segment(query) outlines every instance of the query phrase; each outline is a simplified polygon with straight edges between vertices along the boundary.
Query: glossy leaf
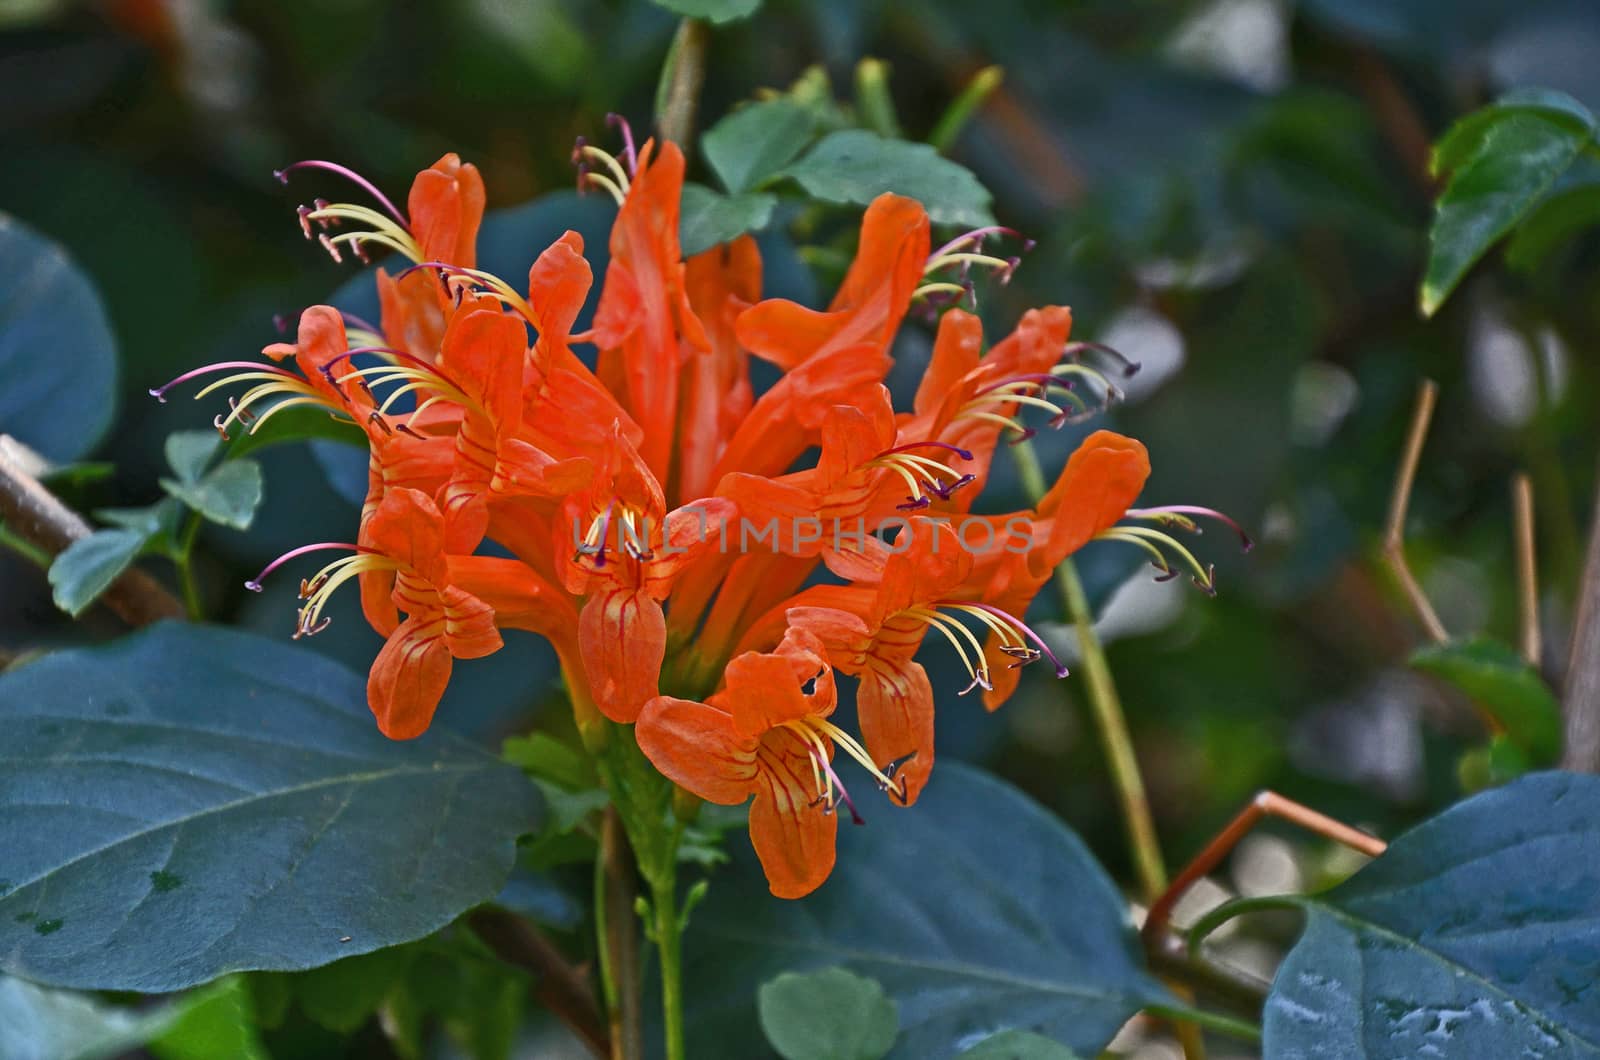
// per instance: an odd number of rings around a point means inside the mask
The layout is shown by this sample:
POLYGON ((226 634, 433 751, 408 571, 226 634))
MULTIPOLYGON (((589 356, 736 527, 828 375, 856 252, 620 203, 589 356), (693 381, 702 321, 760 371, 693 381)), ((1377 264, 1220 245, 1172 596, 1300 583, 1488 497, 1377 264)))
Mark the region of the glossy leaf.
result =
POLYGON ((892 192, 920 200, 935 223, 976 227, 994 223, 990 208, 991 196, 968 169, 945 158, 929 145, 886 139, 866 130, 852 129, 829 134, 786 171, 812 196, 829 202, 866 205, 880 194, 892 192))
POLYGON ((256 1034, 253 1002, 248 986, 240 977, 235 976, 190 995, 169 1026, 147 1046, 157 1060, 211 1060, 226 1056, 232 1060, 271 1060, 271 1056, 256 1034))
POLYGON ((1527 749, 1539 764, 1552 764, 1560 752, 1562 724, 1559 703, 1539 673, 1509 646, 1492 638, 1482 637, 1427 646, 1412 654, 1411 665, 1448 681, 1482 706, 1516 743, 1527 749))
POLYGON ((117 379, 117 349, 104 308, 94 287, 61 247, 0 212, 0 276, 5 277, 5 292, 0 297, 0 419, 3 429, 56 463, 75 460, 92 450, 113 419, 117 379))
POLYGON ((1569 107, 1541 97, 1531 103, 1511 102, 1467 118, 1441 141, 1436 152, 1435 168, 1454 171, 1438 201, 1430 235, 1430 254, 1421 290, 1421 309, 1430 316, 1459 283, 1469 269, 1532 208, 1594 138, 1593 120, 1575 102, 1569 107))
POLYGON ((1276 975, 1265 1011, 1264 1054, 1271 1060, 1361 1055, 1424 1056, 1470 1060, 1487 1057, 1600 1057, 1600 1007, 1594 1003, 1595 984, 1600 981, 1600 777, 1544 772, 1476 796, 1394 840, 1386 853, 1343 884, 1320 896, 1273 899, 1269 904, 1297 906, 1307 911, 1307 929, 1276 975))
POLYGON ((1512 267, 1526 270, 1535 268, 1566 240, 1579 234, 1600 227, 1600 181, 1592 181, 1563 188, 1544 199, 1514 231, 1506 249, 1506 261, 1512 267))
POLYGON ((652 0, 659 6, 684 17, 704 19, 715 24, 721 24, 749 17, 760 7, 762 0, 652 0))
POLYGON ((766 1039, 785 1060, 880 1060, 894 1044, 899 1024, 897 1007, 877 982, 838 967, 810 973, 784 973, 762 985, 757 994, 758 1015, 766 1039))
POLYGON ((0 725, 7 731, 5 784, 0 786, 0 848, 6 851, 0 888, 0 970, 53 985, 155 992, 178 989, 237 969, 301 970, 421 937, 499 891, 513 863, 516 836, 537 825, 537 798, 521 773, 442 731, 410 743, 392 743, 379 735, 367 710, 364 678, 302 649, 248 635, 191 625, 164 624, 102 648, 59 652, 0 677, 0 725))
POLYGON ((812 136, 814 119, 807 109, 788 99, 776 98, 746 105, 728 115, 705 133, 701 141, 706 158, 728 192, 736 193, 748 191, 777 173, 800 153, 812 136))
POLYGON ((898 1006, 902 1031, 891 1057, 940 1060, 1007 1028, 1031 1028, 1089 1055, 1097 1054, 1131 1015, 1150 1004, 1173 1004, 1173 998, 1146 973, 1123 899, 1079 839, 1056 819, 1014 789, 969 767, 945 761, 916 805, 906 810, 878 804, 862 829, 841 826, 838 866, 818 892, 799 901, 773 900, 744 836, 729 838, 734 864, 713 874, 709 899, 696 912, 686 941, 689 1053, 757 1055, 762 1040, 754 1018, 756 986, 782 972, 840 966, 878 981, 898 1006))
POLYGON ((776 200, 774 196, 764 193, 749 193, 734 195, 723 195, 703 186, 691 183, 684 186, 681 203, 680 224, 680 242, 685 256, 694 255, 719 244, 730 241, 747 232, 760 230, 768 225, 776 200))
POLYGON ((55 557, 49 569, 48 578, 56 606, 75 617, 88 608, 137 558, 150 535, 137 529, 118 528, 97 531, 74 542, 55 557))
POLYGON ((174 432, 166 438, 163 449, 168 465, 181 483, 191 484, 199 481, 222 443, 215 431, 196 430, 174 432))
POLYGON ((973 228, 995 222, 989 210, 990 194, 969 169, 944 157, 927 144, 912 144, 857 128, 830 133, 785 172, 811 194, 827 202, 853 203, 862 207, 887 191, 919 201, 936 224, 964 224, 973 228))

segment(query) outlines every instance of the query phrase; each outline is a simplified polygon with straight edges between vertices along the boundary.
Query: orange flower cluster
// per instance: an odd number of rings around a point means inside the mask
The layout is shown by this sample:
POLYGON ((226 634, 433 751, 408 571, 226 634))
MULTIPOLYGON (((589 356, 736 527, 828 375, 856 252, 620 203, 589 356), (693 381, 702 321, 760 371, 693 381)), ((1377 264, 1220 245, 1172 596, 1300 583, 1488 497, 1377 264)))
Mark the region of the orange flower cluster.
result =
POLYGON ((1000 441, 1029 436, 1023 414, 1063 424, 1117 393, 1068 340, 1071 315, 1063 306, 1029 311, 1011 334, 986 350, 978 318, 955 307, 943 312, 926 372, 909 411, 896 411, 885 384, 895 334, 915 301, 949 301, 948 271, 1015 266, 981 251, 994 230, 979 230, 932 250, 928 214, 913 200, 885 194, 866 211, 854 264, 825 312, 761 295, 761 256, 749 236, 683 261, 678 236, 684 156, 670 142, 615 157, 581 146, 586 174, 620 200, 593 328, 572 333, 593 280, 581 238, 571 231, 536 256, 524 287, 477 269, 474 248, 486 196, 477 170, 450 154, 415 178, 404 212, 355 174, 327 162, 300 163, 355 180, 374 201, 301 207, 301 225, 337 258, 381 250, 410 260, 408 269, 376 272, 382 315, 376 326, 318 305, 301 314, 296 341, 266 347, 267 361, 207 365, 152 393, 207 372, 229 372, 200 391, 245 384, 217 428, 252 430, 286 407, 317 405, 362 427, 370 444, 370 486, 354 541, 296 548, 263 571, 320 548, 347 552, 302 583, 296 637, 324 629, 330 596, 355 578, 366 619, 387 640, 370 669, 369 704, 386 736, 413 738, 428 728, 456 661, 498 651, 503 629, 533 630, 554 644, 581 724, 635 723, 638 744, 664 775, 703 799, 733 805, 753 796, 749 831, 775 894, 794 898, 817 887, 832 868, 839 806, 860 820, 833 763, 840 749, 902 806, 916 801, 934 764, 934 691, 915 655, 930 630, 949 642, 991 711, 1012 694, 1020 665, 1053 655, 1021 618, 1058 563, 1095 537, 1121 538, 1146 549, 1169 575, 1168 554, 1184 557, 1208 589, 1211 575, 1166 534, 1122 519, 1193 528, 1194 508, 1129 510, 1150 471, 1142 444, 1103 430, 1088 437, 1035 510, 999 516, 970 514, 1000 441), (856 679, 860 738, 833 722, 839 672, 856 679), (783 372, 759 395, 749 379, 752 354, 783 372), (575 343, 599 351, 588 363, 573 352, 575 343))

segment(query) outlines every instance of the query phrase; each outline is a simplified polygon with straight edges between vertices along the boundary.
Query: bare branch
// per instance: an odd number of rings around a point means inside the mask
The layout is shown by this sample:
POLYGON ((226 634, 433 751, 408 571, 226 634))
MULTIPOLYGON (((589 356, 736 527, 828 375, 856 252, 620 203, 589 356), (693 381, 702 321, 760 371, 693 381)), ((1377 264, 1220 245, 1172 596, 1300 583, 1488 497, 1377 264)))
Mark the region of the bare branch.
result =
POLYGON ((1565 750, 1562 765, 1567 769, 1586 772, 1600 772, 1600 493, 1597 494, 1583 572, 1579 587, 1563 704, 1565 720, 1565 750))
POLYGON ((1542 656, 1542 640, 1539 613, 1533 490, 1529 475, 1519 472, 1512 480, 1517 582, 1518 587, 1520 643, 1523 656, 1533 667, 1539 667, 1542 656))
POLYGON ((1192 885, 1216 869, 1244 836, 1266 817, 1277 817, 1371 857, 1379 856, 1386 848, 1384 841, 1270 791, 1262 791, 1177 875, 1170 886, 1151 906, 1142 931, 1148 949, 1160 952, 1173 909, 1192 885))
POLYGON ((1384 540, 1384 557, 1430 638, 1441 643, 1448 640, 1449 636, 1431 603, 1410 569, 1404 553, 1404 527, 1421 453, 1437 399, 1438 387, 1432 380, 1423 380, 1391 496, 1384 540))
MULTIPOLYGON (((0 435, 0 519, 14 533, 53 557, 93 531, 87 522, 47 490, 38 480, 44 463, 29 448, 7 435, 0 435)), ((182 618, 185 612, 181 602, 147 573, 131 568, 115 581, 100 599, 130 626, 143 626, 165 618, 182 618)))
POLYGON ((569 963, 560 950, 531 923, 502 909, 481 908, 469 916, 470 926, 503 960, 532 972, 535 976, 534 993, 538 1000, 576 1033, 598 1058, 609 1057, 610 1047, 606 1026, 591 986, 583 971, 569 963))

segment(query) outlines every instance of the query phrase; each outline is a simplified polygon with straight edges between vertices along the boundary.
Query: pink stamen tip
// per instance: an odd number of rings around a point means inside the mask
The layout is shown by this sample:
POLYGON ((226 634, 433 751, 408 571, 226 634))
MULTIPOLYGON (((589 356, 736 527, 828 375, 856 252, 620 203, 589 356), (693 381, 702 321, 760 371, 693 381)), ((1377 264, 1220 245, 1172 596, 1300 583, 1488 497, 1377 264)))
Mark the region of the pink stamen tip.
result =
POLYGON ((1013 445, 1017 445, 1029 440, 1035 436, 1037 432, 1034 428, 1028 427, 1023 427, 1015 437, 1009 439, 1009 444, 1013 445))
POLYGON ((173 388, 191 379, 204 375, 232 369, 275 372, 291 379, 298 378, 294 374, 267 362, 234 361, 224 361, 205 365, 182 374, 160 387, 151 389, 147 392, 164 404, 166 400, 165 394, 173 388))
POLYGON ((269 563, 255 578, 244 583, 247 590, 254 592, 263 592, 262 583, 266 577, 283 564, 297 557, 314 551, 340 549, 356 552, 362 551, 359 545, 351 543, 321 542, 298 547, 281 555, 269 563))
MULTIPOLYGON (((813 749, 810 753, 812 759, 819 765, 831 782, 837 794, 836 800, 825 802, 824 814, 831 814, 836 808, 838 803, 842 802, 850 812, 853 824, 860 826, 866 823, 865 819, 861 816, 843 783, 826 757, 813 749)), ((819 794, 819 800, 828 800, 827 793, 819 794)))
POLYGON ((1069 670, 1055 655, 1043 638, 1031 627, 1019 618, 1005 611, 988 604, 979 603, 972 605, 1013 624, 1038 646, 1039 650, 1051 661, 1058 678, 1063 678, 1069 675, 1069 670))
POLYGON ((633 134, 629 122, 620 114, 608 113, 605 120, 608 126, 618 130, 623 142, 624 147, 623 156, 630 176, 637 176, 637 153, 633 134))
POLYGON ((303 160, 274 171, 273 175, 280 183, 288 185, 288 174, 299 169, 319 169, 334 173, 354 183, 368 193, 392 216, 409 231, 409 222, 405 215, 374 185, 365 178, 347 167, 331 162, 320 160, 303 160))

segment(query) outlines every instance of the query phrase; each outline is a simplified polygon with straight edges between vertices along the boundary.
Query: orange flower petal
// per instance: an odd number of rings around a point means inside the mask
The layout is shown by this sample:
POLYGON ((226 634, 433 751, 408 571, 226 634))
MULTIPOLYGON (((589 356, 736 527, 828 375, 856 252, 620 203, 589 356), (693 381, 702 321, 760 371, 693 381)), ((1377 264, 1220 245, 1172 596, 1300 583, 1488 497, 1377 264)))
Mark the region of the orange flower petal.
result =
POLYGON ((902 782, 906 805, 915 802, 926 782, 934 764, 934 702, 932 688, 925 670, 920 664, 912 661, 896 669, 886 670, 875 668, 863 675, 859 686, 857 704, 859 725, 865 746, 879 767, 905 759, 895 778, 902 782))
POLYGON ((448 682, 452 667, 452 657, 445 643, 445 624, 442 618, 413 616, 400 624, 377 655, 369 674, 368 689, 369 705, 384 735, 395 740, 415 738, 426 731, 448 682))
POLYGON ((579 642, 585 669, 598 707, 610 720, 632 724, 646 702, 657 695, 666 642, 665 620, 661 605, 644 591, 626 587, 610 587, 593 594, 586 603, 579 617, 579 642))
POLYGON ((1142 490, 1151 470, 1145 446, 1136 440, 1101 429, 1087 437, 1069 459, 1057 481, 1041 501, 1038 510, 1041 516, 1053 516, 1051 535, 1045 548, 1029 554, 1029 567, 1036 574, 1046 573, 1089 541, 1096 534, 1120 520, 1142 490))
POLYGON ((363 529, 365 545, 414 571, 425 580, 436 585, 444 584, 447 578, 443 550, 443 519, 432 499, 417 489, 395 488, 387 491, 363 529))
POLYGON ((831 872, 836 859, 837 814, 824 814, 822 805, 816 803, 810 761, 799 738, 785 731, 764 738, 760 751, 761 769, 749 818, 750 838, 775 897, 800 898, 815 890, 831 872))
POLYGON ((720 805, 736 805, 745 801, 752 791, 757 773, 755 740, 739 736, 728 713, 703 703, 658 695, 647 702, 640 714, 635 732, 640 748, 662 774, 699 797, 720 805))
POLYGON ((422 251, 424 260, 434 260, 469 268, 475 266, 475 243, 485 204, 485 189, 477 168, 469 163, 462 163, 458 155, 449 152, 415 178, 408 197, 408 214, 412 234, 422 251))

